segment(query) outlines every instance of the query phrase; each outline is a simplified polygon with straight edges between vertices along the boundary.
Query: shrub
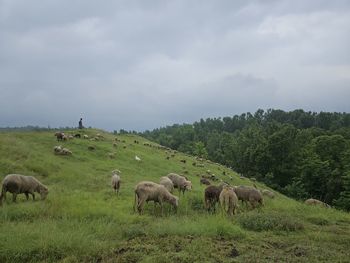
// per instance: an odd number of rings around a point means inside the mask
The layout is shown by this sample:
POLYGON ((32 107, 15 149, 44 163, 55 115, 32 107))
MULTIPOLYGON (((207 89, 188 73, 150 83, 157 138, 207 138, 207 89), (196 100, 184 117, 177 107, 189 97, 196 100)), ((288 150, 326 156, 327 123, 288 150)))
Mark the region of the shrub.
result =
POLYGON ((259 231, 267 231, 271 230, 282 231, 295 231, 305 229, 302 223, 290 217, 289 218, 283 215, 276 213, 271 213, 267 214, 261 213, 249 213, 247 214, 243 214, 238 217, 238 221, 240 225, 244 228, 248 230, 259 231))

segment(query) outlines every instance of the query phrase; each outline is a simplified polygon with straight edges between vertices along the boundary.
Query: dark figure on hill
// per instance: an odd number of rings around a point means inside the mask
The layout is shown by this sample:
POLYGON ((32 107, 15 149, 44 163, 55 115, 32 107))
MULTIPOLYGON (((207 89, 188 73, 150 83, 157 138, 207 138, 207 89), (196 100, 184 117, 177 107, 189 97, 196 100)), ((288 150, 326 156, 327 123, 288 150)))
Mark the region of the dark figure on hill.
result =
POLYGON ((82 118, 80 118, 79 125, 79 129, 83 129, 84 128, 82 122, 82 118))

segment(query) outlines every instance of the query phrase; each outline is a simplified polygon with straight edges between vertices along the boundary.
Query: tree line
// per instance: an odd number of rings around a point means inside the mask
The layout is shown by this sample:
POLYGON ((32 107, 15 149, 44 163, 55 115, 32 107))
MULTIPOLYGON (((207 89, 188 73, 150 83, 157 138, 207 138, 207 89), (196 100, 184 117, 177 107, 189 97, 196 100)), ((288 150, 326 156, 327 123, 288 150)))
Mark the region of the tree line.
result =
POLYGON ((246 113, 231 117, 202 119, 192 124, 178 124, 143 132, 141 135, 162 145, 190 154, 206 158, 230 167, 236 171, 247 177, 252 177, 289 196, 297 199, 316 198, 334 206, 350 212, 350 113, 312 112, 307 112, 301 109, 287 112, 282 110, 270 109, 266 111, 259 109, 254 114, 246 113))

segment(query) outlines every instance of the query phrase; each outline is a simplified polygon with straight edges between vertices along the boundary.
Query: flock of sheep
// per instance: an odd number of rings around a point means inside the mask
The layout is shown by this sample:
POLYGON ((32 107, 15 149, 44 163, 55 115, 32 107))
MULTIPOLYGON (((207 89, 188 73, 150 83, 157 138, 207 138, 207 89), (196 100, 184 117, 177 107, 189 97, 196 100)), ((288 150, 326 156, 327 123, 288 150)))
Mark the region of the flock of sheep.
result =
MULTIPOLYGON (((210 180, 214 181, 218 178, 212 174, 208 176, 203 175, 200 179, 200 184, 207 185, 204 191, 204 205, 206 210, 215 212, 217 203, 220 203, 222 211, 230 216, 234 215, 239 205, 239 200, 248 205, 249 204, 253 209, 264 204, 263 197, 275 198, 275 194, 271 191, 266 189, 260 190, 255 186, 232 186, 225 182, 216 185, 212 185, 210 180)), ((179 198, 173 194, 175 188, 179 190, 179 195, 183 194, 187 191, 192 190, 192 182, 186 177, 172 172, 167 175, 160 178, 159 183, 148 181, 141 181, 135 187, 134 191, 135 195, 134 206, 134 210, 142 214, 145 203, 152 201, 159 204, 161 208, 161 213, 163 213, 163 203, 169 203, 176 211, 179 204, 179 198)), ((24 193, 28 201, 30 193, 35 200, 35 192, 40 194, 42 200, 46 198, 48 194, 48 188, 32 176, 27 176, 16 174, 9 174, 2 180, 2 190, 0 196, 0 207, 2 204, 2 200, 6 198, 6 192, 12 193, 14 203, 18 194, 24 193)), ((114 190, 118 196, 121 185, 121 173, 118 169, 112 172, 112 178, 111 183, 114 190)), ((58 141, 62 141, 75 138, 79 138, 90 139, 87 135, 76 134, 67 136, 62 132, 54 133, 58 141)), ((71 151, 61 146, 54 146, 54 153, 60 155, 72 155, 71 151)), ((309 199, 304 202, 310 205, 320 205, 326 207, 330 206, 316 199, 309 199)), ((166 150, 167 155, 170 149, 162 146, 155 146, 145 142, 144 146, 155 147, 166 150)), ((98 133, 92 140, 102 140, 105 138, 98 133)), ((202 163, 197 164, 193 163, 194 166, 204 167, 202 163)), ((141 161, 141 157, 135 156, 135 161, 141 161)), ((135 139, 134 144, 140 144, 135 139)), ((186 163, 186 160, 180 160, 181 162, 186 163)), ((165 158, 170 160, 170 155, 165 158)), ((173 152, 171 157, 176 156, 173 152)), ((116 146, 115 142, 112 146, 116 146)), ((204 160, 196 158, 200 161, 204 160)))

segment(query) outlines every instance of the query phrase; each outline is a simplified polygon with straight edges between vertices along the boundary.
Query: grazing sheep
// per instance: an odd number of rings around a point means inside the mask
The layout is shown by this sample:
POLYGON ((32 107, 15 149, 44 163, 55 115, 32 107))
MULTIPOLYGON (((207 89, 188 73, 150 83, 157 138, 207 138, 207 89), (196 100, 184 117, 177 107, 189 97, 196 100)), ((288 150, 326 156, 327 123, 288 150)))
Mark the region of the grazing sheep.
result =
POLYGON ((69 140, 74 139, 74 136, 72 135, 68 135, 68 139, 71 139, 69 140))
POLYGON ((106 138, 104 136, 98 133, 98 134, 95 135, 95 138, 98 140, 103 140, 106 138))
POLYGON ((78 133, 73 136, 76 138, 81 138, 81 134, 78 133))
POLYGON ((263 205, 263 197, 259 190, 256 189, 252 187, 246 186, 237 186, 239 187, 235 187, 234 190, 239 200, 246 203, 247 202, 249 202, 252 207, 255 208, 257 205, 257 203, 263 205))
POLYGON ((305 202, 305 204, 310 205, 316 205, 323 206, 327 208, 331 208, 331 206, 319 200, 315 199, 310 198, 312 199, 307 199, 305 202))
POLYGON ((117 147, 118 146, 117 143, 113 143, 113 147, 117 147))
POLYGON ((180 161, 180 162, 185 163, 187 162, 185 161, 187 160, 183 159, 181 160, 180 161))
POLYGON ((238 199, 234 191, 234 188, 227 185, 225 186, 223 186, 223 188, 219 196, 220 203, 222 210, 230 216, 233 216, 235 213, 236 208, 238 208, 238 199))
POLYGON ((72 153, 69 149, 65 148, 62 148, 62 146, 55 146, 54 149, 54 153, 57 155, 71 155, 72 153))
POLYGON ((69 149, 65 148, 63 148, 62 151, 62 155, 72 155, 72 153, 69 149))
POLYGON ((114 159, 116 157, 116 153, 108 153, 108 157, 111 159, 114 159))
POLYGON ((84 134, 83 137, 84 139, 88 139, 90 137, 88 135, 84 134))
POLYGON ((173 182, 174 186, 174 188, 178 188, 180 194, 181 190, 184 196, 184 193, 187 189, 188 191, 192 190, 192 185, 191 181, 187 180, 186 177, 182 176, 179 175, 174 173, 171 173, 166 176, 173 182))
POLYGON ((224 186, 224 184, 220 184, 219 186, 211 185, 210 185, 205 189, 204 198, 205 204, 205 208, 209 211, 213 209, 215 213, 216 207, 216 203, 219 202, 219 197, 222 190, 224 186))
POLYGON ((62 142, 65 135, 63 132, 57 132, 53 135, 56 136, 58 142, 59 141, 61 140, 62 142))
POLYGON ((201 184, 207 185, 211 185, 210 181, 207 179, 202 177, 200 180, 200 184, 203 185, 201 184))
POLYGON ((135 160, 139 162, 141 161, 141 158, 135 155, 135 160))
POLYGON ((261 190, 262 195, 264 195, 268 197, 273 199, 274 197, 275 199, 275 194, 271 191, 266 189, 262 189, 264 190, 261 190))
POLYGON ((165 186, 166 189, 171 193, 173 192, 174 186, 173 182, 168 178, 168 177, 164 176, 160 178, 160 180, 159 184, 165 186))
POLYGON ((0 205, 2 205, 2 199, 6 199, 6 192, 12 193, 13 197, 13 202, 17 202, 16 201, 17 194, 25 193, 27 201, 29 198, 30 193, 35 201, 35 196, 34 191, 40 194, 43 201, 48 193, 48 188, 40 182, 35 178, 31 176, 27 176, 16 174, 9 174, 3 179, 2 184, 2 191, 0 197, 0 205))
POLYGON ((117 194, 118 195, 119 195, 119 191, 121 182, 120 175, 114 171, 113 172, 111 182, 112 187, 117 194))
POLYGON ((143 213, 143 209, 145 202, 152 201, 155 203, 159 203, 161 207, 161 214, 163 214, 163 202, 167 202, 170 204, 177 210, 178 204, 178 197, 175 196, 170 193, 165 187, 165 186, 148 181, 143 181, 139 183, 138 183, 135 188, 135 192, 134 211, 137 209, 140 215, 143 213))
POLYGON ((55 146, 54 149, 54 153, 58 154, 59 153, 62 151, 62 146, 55 146))

